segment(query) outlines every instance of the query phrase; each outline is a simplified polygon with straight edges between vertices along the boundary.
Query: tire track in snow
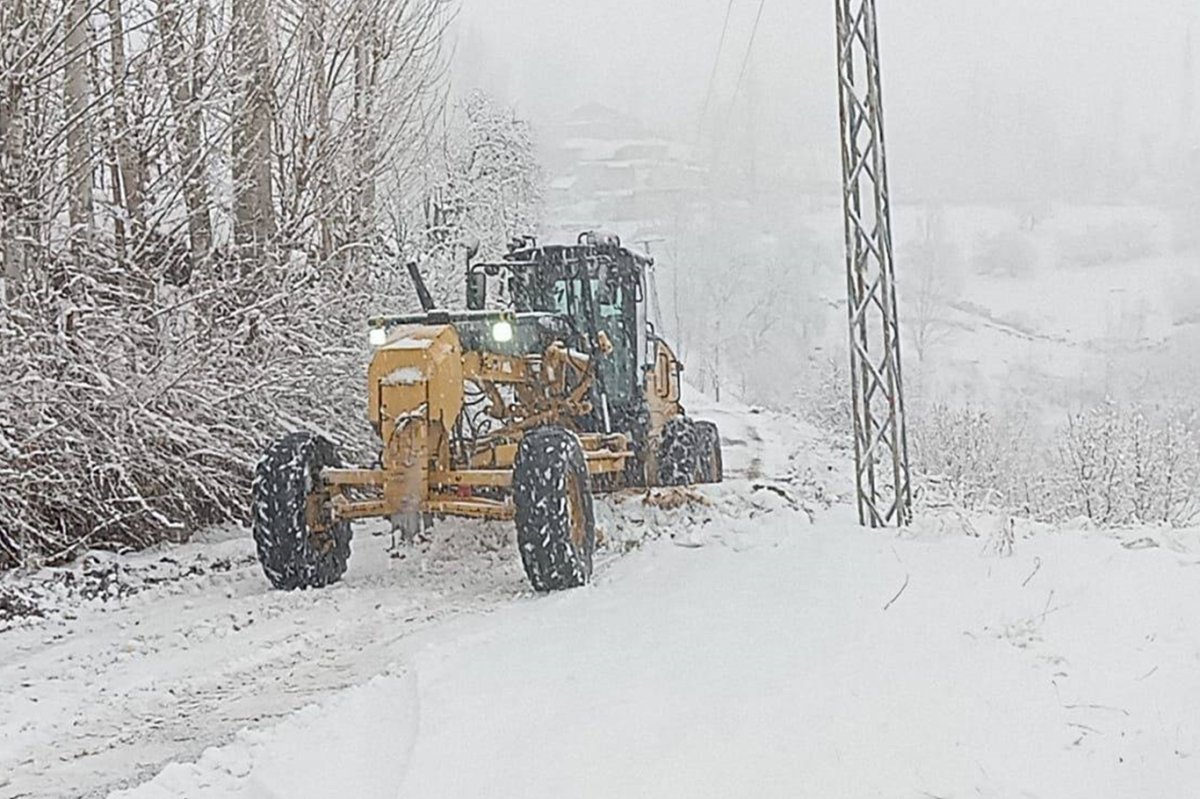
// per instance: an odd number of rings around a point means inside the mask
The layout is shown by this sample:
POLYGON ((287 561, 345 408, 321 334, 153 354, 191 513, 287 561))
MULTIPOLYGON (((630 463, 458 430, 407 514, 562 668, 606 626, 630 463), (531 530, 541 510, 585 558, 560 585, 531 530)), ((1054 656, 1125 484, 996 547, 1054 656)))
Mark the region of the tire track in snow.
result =
POLYGON ((513 550, 499 552, 497 538, 512 537, 502 526, 447 524, 434 529, 432 542, 406 551, 402 560, 388 557, 385 539, 371 537, 367 525, 357 530, 356 551, 345 582, 324 591, 283 593, 271 591, 256 565, 203 584, 174 586, 179 592, 136 596, 122 608, 78 613, 78 619, 62 621, 53 634, 41 627, 13 631, 0 638, 0 680, 17 688, 0 699, 0 773, 13 774, 0 796, 106 795, 112 789, 136 783, 158 771, 165 762, 198 756, 204 748, 227 741, 242 727, 264 725, 341 688, 364 682, 387 667, 392 643, 456 615, 485 612, 529 593, 513 550))

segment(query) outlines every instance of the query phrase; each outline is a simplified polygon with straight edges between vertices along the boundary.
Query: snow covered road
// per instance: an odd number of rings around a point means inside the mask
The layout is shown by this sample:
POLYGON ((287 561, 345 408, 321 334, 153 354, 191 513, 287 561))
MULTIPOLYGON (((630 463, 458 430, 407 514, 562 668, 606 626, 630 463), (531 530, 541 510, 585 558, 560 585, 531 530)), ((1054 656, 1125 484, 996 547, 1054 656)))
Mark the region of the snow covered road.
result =
POLYGON ((193 580, 182 580, 132 597, 118 610, 81 609, 75 618, 0 635, 0 678, 8 688, 0 700, 0 795, 73 796, 154 774, 164 761, 196 756, 209 744, 225 740, 240 728, 267 723, 333 691, 363 682, 386 667, 392 642, 457 613, 492 607, 526 592, 518 564, 512 565, 506 531, 490 527, 477 529, 465 540, 445 534, 420 553, 398 562, 386 557, 386 539, 365 536, 346 582, 330 591, 287 594, 269 591, 244 533, 231 540, 193 544, 171 556, 187 563, 209 563, 214 549, 228 553, 240 566, 193 580))
POLYGON ((420 725, 399 794, 413 797, 550 796, 1061 797, 1194 796, 1200 787, 1197 715, 1200 705, 1199 637, 1187 611, 1200 597, 1200 568, 1161 551, 1128 552, 1105 539, 1060 538, 1031 544, 1018 557, 981 557, 979 540, 891 541, 832 518, 815 527, 785 516, 690 551, 661 542, 638 553, 591 590, 511 609, 478 632, 414 658, 420 725))
POLYGON ((169 552, 182 563, 231 563, 124 599, 118 610, 84 607, 0 635, 0 796, 89 796, 137 799, 376 797, 730 796, 831 797, 1190 797, 1200 793, 1200 589, 1200 540, 1195 531, 1142 530, 1122 536, 1017 526, 1012 538, 976 519, 969 534, 954 516, 928 520, 902 536, 859 530, 845 505, 822 511, 819 497, 845 489, 840 466, 802 426, 770 415, 712 409, 728 438, 733 481, 706 491, 707 502, 664 512, 629 496, 602 514, 609 546, 591 587, 537 598, 527 591, 506 525, 444 525, 425 546, 389 559, 385 539, 359 529, 348 578, 330 591, 286 594, 267 591, 244 536, 215 536, 169 552))

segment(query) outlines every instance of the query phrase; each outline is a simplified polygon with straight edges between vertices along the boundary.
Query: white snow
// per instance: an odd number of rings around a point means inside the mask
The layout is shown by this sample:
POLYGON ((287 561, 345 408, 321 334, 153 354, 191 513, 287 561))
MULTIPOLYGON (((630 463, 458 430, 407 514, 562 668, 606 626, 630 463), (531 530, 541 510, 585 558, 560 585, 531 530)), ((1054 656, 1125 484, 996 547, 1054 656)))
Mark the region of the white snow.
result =
POLYGON ((395 369, 381 380, 382 385, 396 386, 401 385, 415 385, 425 381, 425 373, 420 367, 412 366, 407 366, 395 369))
POLYGON ((384 346, 389 349, 414 350, 424 350, 430 348, 433 342, 432 339, 401 338, 394 341, 390 341, 384 346))
POLYGON ((775 515, 769 523, 745 524, 693 550, 658 542, 603 577, 595 589, 510 609, 468 639, 428 651, 417 659, 422 723, 402 795, 412 797, 727 796, 1186 796, 1200 784, 1196 754, 1200 677, 1195 667, 1197 637, 1181 610, 1200 595, 1192 565, 1161 551, 1127 552, 1109 540, 1065 536, 1021 545, 1020 557, 981 556, 979 541, 965 539, 899 540, 864 532, 842 517, 811 528, 795 516, 775 515), (462 752, 472 752, 470 767, 462 767, 462 752))
MULTIPOLYGON (((331 590, 285 594, 267 591, 262 576, 236 558, 230 572, 168 582, 107 607, 84 607, 0 635, 0 761, 0 795, 84 795, 128 799, 643 796, 684 797, 1187 797, 1200 783, 1200 629, 1191 621, 1200 602, 1200 531, 1151 528, 1108 533, 930 513, 904 534, 860 529, 848 504, 846 459, 811 429, 789 418, 740 408, 713 408, 687 396, 691 410, 722 425, 730 482, 701 490, 622 496, 599 504, 605 543, 591 587, 540 598, 527 590, 508 524, 439 524, 432 541, 388 558, 389 538, 359 527, 348 577, 331 590)), ((194 543, 182 552, 250 550, 244 539, 194 543)))
POLYGON ((156 778, 137 788, 112 792, 109 799, 184 799, 203 796, 207 799, 261 799, 305 796, 328 797, 353 795, 357 799, 393 799, 398 796, 417 729, 415 683, 411 675, 384 674, 341 694, 325 708, 307 706, 271 729, 261 732, 242 731, 232 744, 206 750, 196 763, 170 764, 156 778))

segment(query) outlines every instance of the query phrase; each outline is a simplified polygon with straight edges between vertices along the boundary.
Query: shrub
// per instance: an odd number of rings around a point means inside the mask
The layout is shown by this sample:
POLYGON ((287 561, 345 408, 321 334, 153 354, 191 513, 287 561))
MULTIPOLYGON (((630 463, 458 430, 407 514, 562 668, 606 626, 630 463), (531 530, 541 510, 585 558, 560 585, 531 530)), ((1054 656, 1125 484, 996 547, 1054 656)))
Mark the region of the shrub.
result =
POLYGON ((1063 521, 1082 516, 1103 527, 1148 523, 1189 524, 1200 514, 1200 443, 1195 434, 1195 416, 1191 410, 1151 408, 1107 402, 1075 415, 1050 436, 1033 435, 1016 415, 999 416, 978 410, 937 405, 910 421, 912 465, 918 492, 928 504, 949 504, 966 509, 1003 512, 1048 521, 1063 521))
POLYGON ((914 413, 909 421, 910 439, 910 455, 916 483, 931 501, 972 509, 1032 510, 1028 506, 1031 444, 1021 423, 969 407, 957 408, 938 403, 922 413, 914 413))
POLYGON ((1064 264, 1079 267, 1091 267, 1130 261, 1155 255, 1156 251, 1152 227, 1149 223, 1133 220, 1123 220, 1103 225, 1092 225, 1082 232, 1063 235, 1059 240, 1060 258, 1064 264))
POLYGON ((1071 418, 1060 438, 1060 462, 1066 478, 1064 501, 1073 514, 1085 516, 1100 525, 1121 525, 1142 522, 1188 523, 1196 514, 1195 494, 1200 476, 1196 440, 1192 433, 1193 417, 1180 411, 1158 411, 1108 402, 1071 418))
POLYGON ((849 378, 846 363, 848 356, 832 357, 814 363, 808 379, 804 383, 797 398, 801 415, 809 422, 823 430, 840 433, 850 430, 852 416, 849 378))

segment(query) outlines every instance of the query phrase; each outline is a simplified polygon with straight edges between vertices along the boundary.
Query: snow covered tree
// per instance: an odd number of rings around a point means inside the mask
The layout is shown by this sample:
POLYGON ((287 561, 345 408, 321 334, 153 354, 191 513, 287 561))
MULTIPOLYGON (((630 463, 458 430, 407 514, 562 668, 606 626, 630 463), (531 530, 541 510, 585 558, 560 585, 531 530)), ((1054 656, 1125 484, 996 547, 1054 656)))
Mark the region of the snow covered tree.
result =
MULTIPOLYGON (((185 33, 178 4, 169 0, 157 0, 159 31, 162 43, 162 68, 171 101, 178 176, 182 191, 187 222, 189 274, 202 264, 210 255, 213 244, 213 237, 209 198, 207 155, 204 146, 204 117, 201 102, 201 93, 205 69, 205 42, 207 19, 207 4, 203 1, 196 3, 191 28, 194 32, 190 41, 185 33)), ((140 177, 131 163, 125 181, 130 214, 135 219, 135 228, 145 224, 140 219, 140 177)), ((123 110, 118 117, 118 125, 125 128, 123 110)), ((114 33, 114 42, 122 38, 114 33)))
POLYGON ((435 279, 431 281, 431 290, 440 304, 462 302, 464 250, 478 248, 480 258, 499 258, 512 238, 536 233, 541 208, 542 174, 537 160, 534 137, 529 123, 517 117, 514 110, 500 106, 482 91, 474 91, 451 106, 427 172, 422 228, 415 243, 422 260, 434 267, 435 279))
POLYGON ((421 163, 444 97, 442 41, 450 0, 88 0, 7 0, 0 4, 0 248, 4 280, 0 348, 9 376, 0 392, 0 529, 0 566, 68 558, 85 548, 139 546, 241 514, 252 468, 263 442, 283 431, 320 425, 356 455, 371 447, 360 388, 364 319, 382 307, 403 307, 407 290, 400 272, 375 267, 396 258, 390 218, 368 194, 383 179, 398 206, 420 208, 421 163))
POLYGON ((920 362, 924 361, 931 347, 951 330, 948 317, 952 304, 962 291, 962 259, 959 250, 947 237, 943 212, 937 208, 927 209, 920 220, 918 237, 903 246, 900 257, 903 268, 898 275, 901 300, 900 306, 905 313, 904 323, 920 362))
POLYGON ((275 212, 272 196, 271 168, 272 164, 272 76, 268 32, 268 0, 233 0, 231 27, 232 38, 234 111, 233 115, 232 172, 234 200, 234 241, 237 259, 243 271, 268 256, 268 249, 275 232, 275 212))

